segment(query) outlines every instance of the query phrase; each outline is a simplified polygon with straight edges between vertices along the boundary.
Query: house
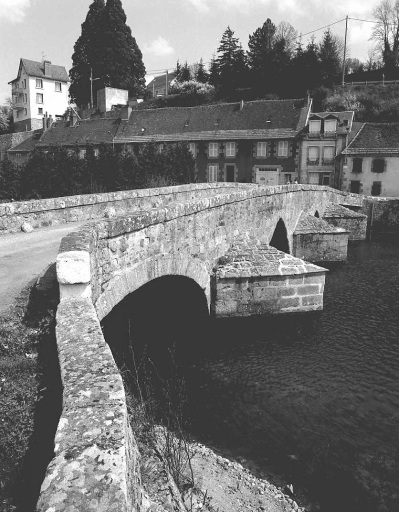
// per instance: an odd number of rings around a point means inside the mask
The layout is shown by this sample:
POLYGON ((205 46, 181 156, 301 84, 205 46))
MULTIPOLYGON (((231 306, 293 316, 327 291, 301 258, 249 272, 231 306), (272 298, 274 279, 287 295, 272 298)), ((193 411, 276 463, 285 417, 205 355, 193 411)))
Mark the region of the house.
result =
POLYGON ((196 162, 196 181, 230 181, 253 182, 272 185, 284 184, 289 180, 293 181, 298 175, 299 165, 299 136, 307 124, 311 103, 303 100, 260 100, 258 101, 185 107, 133 110, 127 106, 119 119, 97 119, 57 121, 43 135, 39 145, 43 147, 57 145, 73 148, 79 147, 83 152, 89 144, 96 148, 102 143, 111 143, 126 150, 137 151, 140 145, 146 142, 155 142, 161 152, 165 144, 173 142, 183 142, 187 144, 196 162))
POLYGON ((342 190, 366 195, 392 197, 399 197, 399 123, 364 123, 359 131, 343 152, 346 161, 343 167, 342 190))
POLYGON ((28 131, 24 132, 19 132, 7 134, 0 135, 0 163, 8 154, 9 150, 15 147, 24 141, 32 137, 36 132, 34 131, 28 131))
POLYGON ((175 78, 176 73, 174 71, 169 73, 163 74, 156 77, 147 84, 146 89, 151 97, 163 96, 167 95, 171 83, 175 78))
POLYGON ((38 62, 25 59, 20 59, 20 61, 17 78, 8 83, 12 85, 13 116, 15 131, 28 131, 42 128, 43 118, 46 115, 55 119, 61 118, 65 112, 68 106, 68 75, 64 66, 54 65, 49 61, 38 62))
POLYGON ((33 151, 40 140, 43 130, 36 130, 31 132, 21 132, 24 133, 30 133, 31 135, 21 142, 17 144, 12 147, 7 151, 8 159, 13 163, 17 165, 21 165, 25 164, 28 160, 30 153, 33 151))
POLYGON ((353 122, 354 116, 354 111, 346 111, 342 112, 332 112, 314 113, 310 114, 308 124, 304 132, 301 137, 301 148, 300 171, 299 182, 304 183, 332 186, 336 188, 340 188, 340 180, 342 161, 339 156, 348 143, 355 127, 353 122))

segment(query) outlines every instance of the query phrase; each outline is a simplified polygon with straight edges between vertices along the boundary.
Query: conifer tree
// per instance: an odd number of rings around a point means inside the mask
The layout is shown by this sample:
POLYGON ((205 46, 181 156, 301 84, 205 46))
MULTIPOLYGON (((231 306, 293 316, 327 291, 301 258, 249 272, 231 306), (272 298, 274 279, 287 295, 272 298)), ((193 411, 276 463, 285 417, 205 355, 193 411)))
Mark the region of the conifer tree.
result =
POLYGON ((256 30, 253 34, 249 36, 247 58, 250 71, 252 87, 256 96, 262 96, 267 92, 271 92, 274 88, 271 82, 275 77, 276 70, 273 68, 275 39, 276 27, 268 17, 264 24, 256 30))
POLYGON ((244 52, 238 38, 234 38, 234 33, 229 26, 227 28, 223 35, 219 46, 217 50, 218 54, 216 61, 219 77, 219 94, 224 97, 233 95, 237 89, 243 85, 246 73, 246 61, 244 52))
POLYGON ((328 28, 324 33, 322 42, 320 43, 319 50, 320 67, 323 83, 326 86, 331 86, 338 76, 340 74, 341 64, 340 54, 337 41, 328 28))
MULTIPOLYGON (((72 56, 72 67, 69 72, 71 83, 70 81, 69 94, 71 99, 80 107, 88 105, 91 100, 91 95, 90 74, 92 68, 93 77, 99 77, 99 67, 101 60, 101 52, 102 36, 101 32, 102 18, 105 8, 104 0, 94 0, 90 6, 86 19, 82 25, 82 31, 74 46, 74 52, 72 56)), ((94 81, 93 86, 94 100, 96 97, 96 92, 99 86, 98 81, 94 81)))
POLYGON ((216 88, 218 88, 220 84, 220 76, 217 61, 215 55, 216 54, 213 54, 209 67, 209 84, 215 87, 216 88))
POLYGON ((203 61, 203 59, 201 58, 199 63, 198 64, 197 72, 196 73, 195 78, 198 82, 203 83, 207 83, 209 79, 209 76, 205 68, 203 61))
POLYGON ((180 60, 177 60, 176 67, 174 71, 175 76, 175 80, 178 82, 181 82, 180 78, 181 70, 181 65, 179 61, 180 60))
POLYGON ((126 25, 126 15, 122 6, 121 0, 107 0, 105 10, 102 19, 103 41, 103 58, 102 62, 103 68, 101 74, 103 77, 105 86, 127 89, 131 95, 140 95, 144 93, 145 87, 145 69, 142 58, 142 54, 137 44, 135 39, 132 35, 130 27, 126 25))
POLYGON ((185 82, 191 80, 192 76, 191 75, 191 71, 187 61, 186 61, 182 67, 181 68, 181 69, 179 77, 179 82, 185 82))

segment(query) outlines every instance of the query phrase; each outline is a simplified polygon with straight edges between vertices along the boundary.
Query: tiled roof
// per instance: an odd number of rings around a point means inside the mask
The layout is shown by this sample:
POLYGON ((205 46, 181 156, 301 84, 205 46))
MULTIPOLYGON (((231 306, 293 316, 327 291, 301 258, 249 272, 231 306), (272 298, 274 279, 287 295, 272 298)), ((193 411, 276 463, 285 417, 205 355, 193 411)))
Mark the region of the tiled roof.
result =
POLYGON ((19 132, 7 134, 0 135, 0 151, 3 152, 8 150, 19 144, 30 137, 36 132, 32 131, 25 131, 23 132, 19 132))
POLYGON ((43 132, 43 130, 34 130, 36 131, 29 132, 27 132, 31 134, 31 136, 26 138, 25 140, 9 149, 9 152, 29 152, 33 150, 36 146, 38 143, 43 132))
MULTIPOLYGON (((166 74, 164 74, 154 78, 151 82, 150 81, 146 87, 146 88, 151 91, 154 89, 156 89, 164 87, 166 83, 166 74)), ((168 83, 170 83, 175 77, 175 72, 172 72, 168 74, 168 83)))
POLYGON ((176 107, 156 109, 138 110, 133 111, 128 122, 122 125, 115 140, 121 141, 166 140, 183 140, 241 138, 263 137, 268 138, 293 138, 305 125, 308 107, 303 107, 303 100, 261 100, 259 101, 245 102, 242 107, 240 103, 230 103, 192 107, 176 107))
MULTIPOLYGON (((27 75, 39 78, 49 78, 60 81, 65 82, 69 81, 68 75, 64 66, 50 64, 50 74, 45 76, 44 71, 44 63, 25 59, 21 59, 21 63, 24 68, 27 75)), ((18 76, 14 81, 18 79, 19 75, 18 76)))
POLYGON ((108 143, 112 143, 119 126, 120 120, 102 118, 100 119, 79 120, 74 127, 71 127, 69 121, 58 121, 53 124, 50 129, 44 132, 38 145, 39 147, 57 145, 68 145, 66 146, 80 145, 108 143))
POLYGON ((348 146, 343 152, 343 154, 351 155, 356 154, 399 154, 399 123, 364 123, 361 129, 348 146))

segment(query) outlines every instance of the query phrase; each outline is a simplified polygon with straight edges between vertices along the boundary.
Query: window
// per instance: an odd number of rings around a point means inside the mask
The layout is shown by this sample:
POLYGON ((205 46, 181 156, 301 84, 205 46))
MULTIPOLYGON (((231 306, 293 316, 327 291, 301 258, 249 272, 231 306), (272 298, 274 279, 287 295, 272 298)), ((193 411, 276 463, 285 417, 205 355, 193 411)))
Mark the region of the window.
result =
POLYGON ((228 157, 235 157, 236 153, 236 151, 235 142, 227 142, 225 146, 225 156, 228 157))
POLYGON ((350 192, 359 194, 360 192, 360 181, 356 181, 351 181, 350 184, 350 192))
POLYGON ((329 186, 330 182, 330 173, 327 174, 319 173, 319 185, 329 186))
POLYGON ((315 146, 310 146, 308 149, 308 163, 313 164, 317 164, 319 160, 319 147, 315 146))
POLYGON ((84 159, 86 155, 86 149, 80 149, 79 152, 79 157, 80 159, 84 159))
POLYGON ((362 171, 362 158, 355 158, 353 159, 353 163, 352 172, 355 173, 361 173, 362 171))
POLYGON ((288 155, 288 141, 279 141, 278 144, 278 156, 281 157, 287 157, 288 155))
POLYGON ((313 133, 317 134, 320 133, 321 129, 321 120, 310 120, 309 123, 309 133, 313 133))
POLYGON ((325 146, 323 149, 323 163, 332 163, 334 160, 335 147, 333 146, 325 146))
POLYGON ((39 107, 38 110, 38 114, 41 114, 42 116, 43 112, 43 108, 39 107))
POLYGON ((60 92, 62 91, 61 86, 61 82, 55 82, 55 90, 56 92, 60 92))
POLYGON ((327 133, 334 133, 336 132, 337 122, 335 119, 330 119, 332 120, 325 120, 324 123, 324 132, 327 133))
POLYGON ((372 183, 371 194, 373 196, 380 196, 381 194, 381 183, 380 181, 376 181, 372 183))
POLYGON ((218 143, 209 143, 208 150, 208 156, 211 157, 218 157, 219 150, 219 146, 218 143))
POLYGON ((36 103, 42 104, 43 102, 43 94, 41 93, 36 93, 36 103))
POLYGON ((26 92, 24 95, 24 100, 26 104, 28 101, 26 92))
POLYGON ((99 155, 99 150, 98 148, 94 148, 93 151, 94 157, 98 157, 99 155))
POLYGON ((24 114, 27 115, 28 113, 27 109, 25 107, 24 112, 24 114))
POLYGON ((161 153, 162 153, 164 149, 164 145, 165 144, 162 143, 158 144, 158 152, 161 153))
POLYGON ((376 173, 380 173, 384 172, 385 166, 385 160, 383 159, 374 159, 372 163, 372 172, 376 173))
POLYGON ((256 155, 258 157, 266 157, 267 155, 267 142, 257 142, 256 155))
POLYGON ((218 180, 218 166, 216 165, 209 165, 208 168, 208 182, 217 182, 218 180))
POLYGON ((194 143, 189 143, 188 147, 190 152, 195 159, 196 157, 196 144, 194 143))
POLYGON ((19 110, 17 110, 16 113, 16 117, 19 118, 19 110))
POLYGON ((41 79, 36 78, 36 88, 43 88, 43 80, 41 79))
POLYGON ((26 88, 26 79, 23 79, 21 83, 22 83, 22 87, 25 88, 26 88))

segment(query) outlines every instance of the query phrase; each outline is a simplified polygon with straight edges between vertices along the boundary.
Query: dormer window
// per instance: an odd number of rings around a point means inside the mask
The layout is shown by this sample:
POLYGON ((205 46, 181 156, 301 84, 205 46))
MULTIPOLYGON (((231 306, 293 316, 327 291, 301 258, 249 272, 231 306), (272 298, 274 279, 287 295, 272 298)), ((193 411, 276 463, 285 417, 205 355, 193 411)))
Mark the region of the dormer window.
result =
POLYGON ((329 119, 324 121, 324 132, 327 133, 335 133, 337 128, 337 120, 335 119, 329 119))
POLYGON ((189 125, 189 120, 186 120, 185 123, 185 125, 183 126, 188 127, 189 125))
POLYGON ((312 134, 320 133, 321 129, 321 120, 310 120, 309 123, 309 133, 314 133, 312 134))
POLYGON ((220 122, 220 121, 219 117, 217 120, 216 118, 215 125, 216 126, 218 126, 220 122))

